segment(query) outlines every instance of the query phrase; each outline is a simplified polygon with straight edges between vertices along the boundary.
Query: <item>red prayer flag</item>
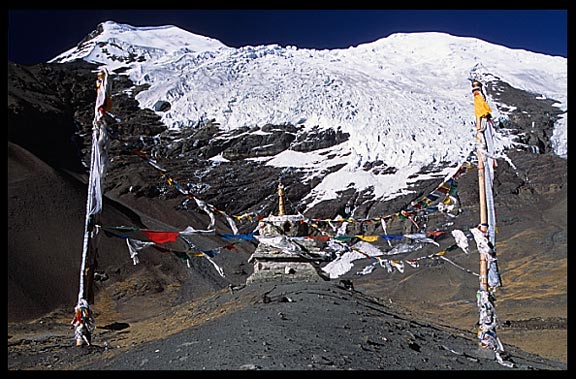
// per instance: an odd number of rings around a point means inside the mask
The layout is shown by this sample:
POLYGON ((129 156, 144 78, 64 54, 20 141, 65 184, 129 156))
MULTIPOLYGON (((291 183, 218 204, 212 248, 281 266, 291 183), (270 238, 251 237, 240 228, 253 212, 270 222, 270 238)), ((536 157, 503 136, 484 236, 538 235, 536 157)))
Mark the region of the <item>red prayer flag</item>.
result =
POLYGON ((154 242, 162 244, 163 243, 172 242, 176 241, 179 235, 179 232, 165 232, 147 231, 143 231, 148 237, 148 238, 154 242))

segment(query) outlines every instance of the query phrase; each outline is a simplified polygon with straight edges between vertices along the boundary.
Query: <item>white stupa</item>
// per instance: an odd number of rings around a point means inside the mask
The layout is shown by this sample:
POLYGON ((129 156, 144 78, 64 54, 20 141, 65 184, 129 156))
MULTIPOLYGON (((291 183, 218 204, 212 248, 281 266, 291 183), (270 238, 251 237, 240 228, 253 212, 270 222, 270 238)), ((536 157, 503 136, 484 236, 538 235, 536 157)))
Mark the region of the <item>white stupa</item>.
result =
POLYGON ((259 221, 257 230, 259 245, 248 261, 254 264, 254 272, 247 280, 247 284, 259 281, 307 281, 330 280, 316 268, 319 263, 330 258, 330 254, 322 250, 327 243, 320 238, 311 237, 309 227, 303 215, 285 215, 284 196, 284 187, 281 182, 278 187, 278 196, 279 200, 278 215, 271 215, 259 221))

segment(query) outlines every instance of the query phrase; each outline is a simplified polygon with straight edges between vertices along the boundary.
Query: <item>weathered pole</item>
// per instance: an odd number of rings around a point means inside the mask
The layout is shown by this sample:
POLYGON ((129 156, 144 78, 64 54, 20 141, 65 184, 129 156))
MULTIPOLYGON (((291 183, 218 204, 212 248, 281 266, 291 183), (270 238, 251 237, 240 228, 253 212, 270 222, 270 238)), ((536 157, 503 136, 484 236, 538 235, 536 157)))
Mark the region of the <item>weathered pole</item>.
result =
MULTIPOLYGON (((478 168, 479 197, 480 213, 480 223, 479 228, 483 235, 486 235, 488 227, 487 218, 486 189, 484 156, 480 147, 481 143, 484 139, 482 127, 482 117, 476 117, 476 138, 479 143, 477 148, 478 168)), ((488 290, 487 277, 487 261, 484 254, 480 254, 480 270, 479 275, 480 285, 480 289, 486 291, 488 290)))
POLYGON ((475 79, 472 83, 472 92, 474 96, 474 101, 476 121, 476 135, 478 166, 479 200, 480 210, 480 226, 471 230, 478 247, 480 259, 480 271, 479 275, 480 287, 477 293, 477 303, 480 313, 480 317, 478 325, 478 338, 479 348, 482 353, 492 352, 500 364, 509 367, 513 367, 513 363, 504 361, 501 355, 504 351, 502 343, 495 332, 498 324, 495 310, 493 290, 501 285, 496 259, 495 239, 493 232, 495 225, 492 184, 493 176, 492 167, 486 167, 487 163, 494 164, 491 148, 493 146, 491 138, 492 134, 491 110, 486 102, 481 83, 475 79), (489 131, 488 135, 489 141, 485 131, 489 131))
MULTIPOLYGON (((478 170, 479 201, 480 211, 480 223, 478 228, 482 236, 486 236, 488 228, 488 215, 486 197, 486 175, 485 158, 483 152, 486 146, 484 133, 486 125, 483 125, 487 118, 491 116, 491 110, 485 101, 481 83, 476 80, 472 82, 472 91, 474 98, 476 129, 476 140, 477 148, 478 170)), ((483 340, 482 335, 486 330, 483 324, 487 316, 485 308, 486 299, 489 299, 488 272, 488 266, 486 254, 479 252, 480 259, 479 276, 480 287, 477 295, 481 314, 480 319, 478 333, 478 340, 480 351, 487 351, 483 348, 487 347, 483 340)))
MULTIPOLYGON (((472 92, 474 96, 476 127, 477 155, 478 163, 479 202, 480 208, 480 223, 479 228, 484 236, 487 234, 488 226, 488 214, 486 198, 485 161, 483 154, 483 150, 486 144, 484 135, 485 125, 483 125, 487 118, 491 117, 491 110, 485 101, 482 91, 482 84, 475 79, 472 83, 472 92)), ((479 275, 480 285, 480 290, 488 291, 487 268, 487 260, 485 254, 480 254, 480 271, 479 275)))
POLYGON ((92 127, 92 139, 88 185, 88 192, 86 204, 86 212, 80 273, 78 298, 73 323, 76 328, 75 335, 78 347, 85 342, 89 345, 91 340, 91 335, 94 328, 92 313, 89 306, 94 300, 94 293, 93 282, 97 251, 97 246, 99 231, 97 223, 102 209, 102 180, 106 169, 108 140, 104 115, 111 105, 110 96, 110 86, 108 82, 108 71, 104 69, 97 73, 98 78, 96 82, 97 94, 95 108, 95 115, 92 127), (80 317, 81 312, 86 312, 84 317, 80 317))

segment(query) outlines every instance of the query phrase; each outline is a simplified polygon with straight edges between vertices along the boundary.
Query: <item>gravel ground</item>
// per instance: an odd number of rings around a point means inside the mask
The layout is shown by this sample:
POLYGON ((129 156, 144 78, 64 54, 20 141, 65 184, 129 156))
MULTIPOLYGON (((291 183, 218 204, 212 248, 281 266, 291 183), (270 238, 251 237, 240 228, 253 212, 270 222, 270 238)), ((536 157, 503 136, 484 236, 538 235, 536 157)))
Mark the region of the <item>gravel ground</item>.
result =
POLYGON ((64 336, 32 340, 22 340, 9 346, 9 369, 108 370, 397 370, 564 370, 568 367, 563 363, 545 359, 505 345, 505 359, 515 365, 510 369, 498 363, 490 352, 479 348, 471 332, 434 325, 425 321, 419 321, 416 315, 402 313, 374 298, 349 288, 336 281, 255 283, 233 291, 222 291, 201 301, 186 304, 148 323, 117 325, 119 330, 97 329, 92 346, 79 348, 72 346, 71 335, 66 342, 64 336), (149 334, 138 342, 137 335, 148 330, 149 334))

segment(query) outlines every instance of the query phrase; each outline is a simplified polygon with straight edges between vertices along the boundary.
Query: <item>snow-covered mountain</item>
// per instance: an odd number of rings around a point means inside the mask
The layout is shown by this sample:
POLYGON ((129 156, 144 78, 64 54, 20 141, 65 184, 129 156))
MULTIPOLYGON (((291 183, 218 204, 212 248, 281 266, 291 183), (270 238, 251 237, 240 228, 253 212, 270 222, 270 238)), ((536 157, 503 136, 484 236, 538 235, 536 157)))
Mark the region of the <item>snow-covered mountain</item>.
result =
MULTIPOLYGON (((27 320, 49 320, 57 327, 63 309, 72 309, 77 293, 72 283, 78 278, 80 238, 85 226, 87 163, 91 161, 96 69, 106 66, 111 73, 113 107, 106 119, 111 140, 102 191, 105 196, 101 224, 105 231, 146 229, 166 232, 214 229, 215 235, 200 235, 173 244, 175 256, 159 249, 142 249, 138 266, 128 255, 125 235, 105 233, 98 258, 97 300, 99 322, 128 320, 139 332, 160 321, 172 325, 171 333, 188 326, 174 309, 183 309, 187 315, 222 313, 225 317, 207 317, 217 331, 245 317, 230 314, 230 301, 265 299, 271 292, 235 292, 253 271, 249 258, 263 241, 243 240, 259 233, 257 220, 278 213, 278 181, 284 185, 286 212, 302 214, 308 226, 337 237, 325 250, 333 260, 313 263, 326 274, 355 282, 350 295, 363 293, 409 310, 421 327, 420 316, 458 327, 457 335, 477 322, 478 256, 459 245, 458 237, 479 223, 478 180, 475 170, 474 110, 469 75, 481 78, 495 121, 498 166, 494 171, 493 209, 496 215, 498 259, 505 290, 497 298, 502 341, 542 355, 552 346, 565 359, 567 244, 567 60, 440 33, 397 34, 375 42, 345 49, 318 51, 276 46, 248 46, 237 49, 174 27, 134 27, 106 21, 74 47, 45 64, 29 66, 8 62, 8 159, 9 271, 8 319, 26 322, 26 330, 36 324, 27 320), (468 156, 472 161, 466 174, 456 168, 468 156), (438 206, 426 208, 423 198, 438 200, 438 206), (522 337, 513 328, 536 328, 522 337), (191 249, 211 254, 202 256, 189 254, 191 249), (216 293, 215 302, 198 301, 216 293), (342 254, 345 245, 358 250, 342 254), (230 244, 230 230, 238 238, 230 244)), ((368 359, 382 367, 382 355, 393 357, 396 368, 406 352, 410 368, 423 358, 435 367, 453 368, 455 345, 438 361, 430 357, 439 345, 436 333, 428 345, 414 330, 419 344, 411 345, 414 335, 392 335, 401 351, 365 343, 364 332, 348 342, 378 352, 378 359, 368 359)), ((49 362, 78 361, 63 348, 61 354, 32 338, 11 334, 9 359, 24 360, 33 367, 49 362)), ((296 316, 302 308, 316 305, 295 301, 255 302, 259 309, 281 306, 296 316)), ((141 343, 126 342, 124 329, 114 338, 104 325, 97 338, 136 347, 135 354, 142 353, 141 343)), ((300 342, 294 360, 309 362, 310 348, 319 338, 300 342)), ((166 327, 146 333, 130 333, 151 342, 166 338, 166 327)), ((350 324, 364 325, 366 312, 345 307, 350 324)), ((51 345, 67 339, 67 333, 46 339, 44 326, 36 337, 51 345)), ((246 356, 243 342, 232 347, 231 356, 246 356)), ((186 368, 203 367, 203 360, 189 358, 186 368)), ((170 342, 160 348, 172 363, 170 342)), ((230 342, 228 333, 224 341, 214 340, 217 348, 230 342)), ((254 356, 270 356, 269 345, 254 356)), ((369 367, 360 363, 344 362, 345 367, 369 367)), ((300 326, 309 331, 321 324, 309 323, 300 326)), ((194 333, 210 325, 201 325, 190 330, 194 333)), ((469 346, 477 346, 474 332, 469 346)), ((266 320, 259 314, 254 325, 266 320)), ((177 353, 182 344, 173 340, 177 353)))
MULTIPOLYGON (((76 46, 49 61, 59 63, 81 59, 121 72, 138 85, 148 85, 136 97, 141 108, 154 109, 159 102, 169 102, 170 109, 156 112, 172 132, 196 127, 209 119, 219 123, 222 133, 214 138, 223 138, 242 127, 263 126, 267 124, 297 126, 297 134, 328 129, 338 130, 349 135, 347 141, 327 148, 305 153, 289 149, 272 156, 250 158, 277 167, 295 167, 307 172, 310 180, 329 168, 340 167, 322 178, 307 198, 309 208, 322 200, 336 197, 337 192, 352 187, 358 191, 371 190, 374 198, 386 200, 407 193, 410 183, 426 178, 448 176, 474 149, 474 109, 469 79, 472 74, 486 83, 504 83, 542 99, 552 99, 562 115, 556 120, 552 144, 556 155, 567 157, 567 59, 499 46, 472 38, 457 37, 442 33, 398 33, 374 42, 344 49, 316 50, 274 45, 231 48, 216 40, 193 34, 173 26, 151 27, 136 27, 107 21, 76 46), (366 168, 367 163, 380 162, 393 169, 384 174, 366 168), (438 167, 433 176, 422 174, 423 167, 438 167)), ((500 101, 495 90, 487 94, 494 118, 505 123, 514 108, 500 101)), ((515 146, 515 134, 501 127, 496 136, 497 151, 515 146)))

